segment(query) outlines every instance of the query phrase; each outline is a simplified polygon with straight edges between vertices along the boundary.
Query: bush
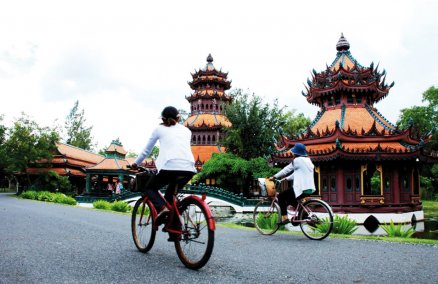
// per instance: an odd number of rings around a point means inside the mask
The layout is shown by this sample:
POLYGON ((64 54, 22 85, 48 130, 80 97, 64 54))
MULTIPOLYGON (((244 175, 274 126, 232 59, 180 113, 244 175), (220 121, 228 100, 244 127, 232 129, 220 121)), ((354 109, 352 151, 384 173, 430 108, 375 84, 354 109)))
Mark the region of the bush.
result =
MULTIPOLYGON (((271 229, 277 226, 278 218, 278 214, 276 213, 271 214, 269 219, 265 218, 264 217, 264 213, 260 212, 259 212, 256 219, 257 224, 260 228, 265 229, 271 229)), ((279 229, 281 230, 285 230, 285 226, 283 225, 281 225, 279 229)))
MULTIPOLYGON (((355 220, 351 219, 346 215, 341 217, 338 214, 334 216, 332 233, 337 234, 341 234, 350 235, 354 233, 358 228, 357 224, 355 220)), ((323 222, 322 224, 318 224, 316 230, 320 232, 326 232, 328 229, 329 223, 327 218, 327 222, 323 222)))
POLYGON ((128 212, 130 209, 130 207, 127 202, 123 201, 115 201, 111 206, 111 210, 119 212, 128 212))
POLYGON ((110 210, 112 206, 110 205, 112 204, 107 201, 103 200, 98 200, 94 202, 93 203, 93 207, 97 209, 110 210))
POLYGON ((36 200, 37 198, 37 192, 32 190, 31 191, 27 191, 23 192, 20 196, 25 199, 27 199, 36 200))
POLYGON ((41 201, 58 203, 72 205, 76 205, 77 201, 73 198, 65 195, 61 193, 53 193, 46 191, 35 191, 31 190, 33 191, 26 191, 21 194, 20 197, 26 199, 38 200, 41 201))
POLYGON ((388 237, 393 237, 410 238, 415 233, 415 229, 413 227, 409 226, 404 226, 403 224, 399 224, 395 225, 393 221, 391 219, 390 224, 382 224, 381 226, 383 230, 387 233, 388 237))
POLYGON ((77 204, 77 201, 72 197, 67 196, 64 194, 60 193, 56 193, 52 195, 54 195, 53 202, 62 204, 75 205, 77 204))
POLYGON ((41 191, 37 193, 37 198, 39 201, 43 201, 52 202, 54 198, 53 194, 47 191, 41 191))

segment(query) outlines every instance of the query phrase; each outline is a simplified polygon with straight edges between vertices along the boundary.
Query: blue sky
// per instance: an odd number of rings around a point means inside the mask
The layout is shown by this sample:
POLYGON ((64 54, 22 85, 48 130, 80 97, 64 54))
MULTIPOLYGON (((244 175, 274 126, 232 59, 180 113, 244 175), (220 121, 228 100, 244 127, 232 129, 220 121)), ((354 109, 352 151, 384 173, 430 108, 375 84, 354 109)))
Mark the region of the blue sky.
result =
POLYGON ((280 104, 314 118, 319 108, 309 105, 301 93, 312 69, 321 71, 335 59, 336 51, 335 46, 342 32, 349 42, 352 55, 365 67, 374 62, 387 71, 387 82, 396 81, 388 97, 376 105, 377 109, 395 124, 401 109, 421 104, 421 94, 432 85, 438 86, 438 21, 436 17, 438 1, 261 1, 116 1, 47 1, 18 1, 1 1, 0 8, 0 111, 9 122, 24 112, 44 126, 62 123, 76 100, 85 111, 87 122, 93 126, 93 135, 100 149, 118 137, 128 151, 139 152, 153 128, 159 123, 158 116, 164 106, 170 105, 189 110, 189 104, 185 99, 191 92, 187 83, 191 78, 190 73, 205 66, 207 54, 212 54, 216 68, 228 72, 234 88, 249 90, 269 102, 277 98, 280 104))

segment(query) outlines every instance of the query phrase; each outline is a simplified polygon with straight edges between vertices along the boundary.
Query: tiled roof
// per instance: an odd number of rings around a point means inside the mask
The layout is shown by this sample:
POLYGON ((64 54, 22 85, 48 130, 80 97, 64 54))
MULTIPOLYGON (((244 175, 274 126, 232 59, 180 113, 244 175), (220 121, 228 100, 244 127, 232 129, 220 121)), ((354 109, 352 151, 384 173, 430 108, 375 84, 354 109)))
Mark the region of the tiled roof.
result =
POLYGON ((127 170, 127 167, 130 163, 126 160, 121 160, 113 158, 106 158, 101 162, 94 166, 89 167, 85 170, 127 170))
POLYGON ((320 133, 325 132, 328 128, 331 132, 334 128, 335 130, 335 125, 336 121, 340 122, 341 120, 341 109, 334 109, 330 110, 326 110, 322 116, 315 125, 311 128, 312 132, 316 133, 319 130, 320 133))
POLYGON ((195 115, 188 118, 184 123, 185 126, 194 127, 206 126, 209 127, 219 126, 220 125, 225 127, 229 127, 232 125, 231 124, 227 118, 223 115, 215 114, 201 114, 199 115, 195 115))
POLYGON ((351 68, 352 68, 355 66, 355 62, 345 53, 341 53, 339 57, 338 56, 332 64, 331 67, 332 72, 338 70, 341 63, 344 69, 351 68))
POLYGON ((60 143, 56 143, 57 148, 59 153, 67 157, 68 158, 74 158, 74 159, 90 163, 95 164, 101 161, 105 158, 104 156, 87 151, 67 144, 60 143))
POLYGON ((204 163, 211 158, 212 154, 215 153, 225 152, 225 148, 212 145, 194 145, 196 146, 191 146, 195 161, 199 161, 203 163, 204 163))
MULTIPOLYGON (((362 108, 346 108, 346 109, 343 127, 344 130, 348 130, 349 128, 353 131, 357 131, 360 136, 362 129, 368 131, 372 127, 375 122, 375 120, 366 109, 362 108)), ((384 129, 382 125, 376 123, 376 129, 380 132, 384 129)))
POLYGON ((126 155, 127 152, 125 150, 123 146, 112 143, 111 145, 107 147, 106 152, 116 152, 122 155, 126 155))

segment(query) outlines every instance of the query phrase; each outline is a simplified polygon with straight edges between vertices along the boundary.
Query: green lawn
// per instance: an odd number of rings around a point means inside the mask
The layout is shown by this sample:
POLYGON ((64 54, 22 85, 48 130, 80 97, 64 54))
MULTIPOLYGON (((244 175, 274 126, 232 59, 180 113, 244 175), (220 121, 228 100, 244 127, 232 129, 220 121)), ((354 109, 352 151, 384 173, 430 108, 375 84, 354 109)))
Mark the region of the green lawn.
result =
POLYGON ((422 202, 423 204, 423 208, 425 216, 425 218, 432 218, 437 219, 438 217, 438 201, 427 201, 423 200, 422 202))

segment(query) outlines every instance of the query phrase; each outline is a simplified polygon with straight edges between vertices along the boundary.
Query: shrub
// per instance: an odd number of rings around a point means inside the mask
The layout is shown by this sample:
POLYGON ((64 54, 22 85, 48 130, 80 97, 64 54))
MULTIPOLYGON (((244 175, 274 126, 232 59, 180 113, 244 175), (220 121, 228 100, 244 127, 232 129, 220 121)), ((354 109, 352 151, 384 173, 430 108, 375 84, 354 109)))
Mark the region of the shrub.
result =
POLYGON ((388 237, 393 237, 410 238, 415 233, 415 229, 413 227, 409 226, 404 226, 403 224, 399 224, 395 225, 393 221, 391 219, 390 224, 382 224, 381 226, 383 230, 387 233, 388 237))
POLYGON ((76 205, 77 201, 73 198, 65 195, 61 193, 53 193, 46 191, 24 191, 20 196, 25 199, 39 200, 40 201, 52 202, 71 205, 76 205))
POLYGON ((114 201, 111 206, 111 210, 119 212, 127 212, 131 209, 130 208, 127 202, 123 201, 114 201))
MULTIPOLYGON (((257 216, 257 217, 256 221, 259 227, 263 229, 271 229, 276 226, 277 226, 278 218, 278 214, 276 213, 274 213, 270 215, 270 218, 264 218, 264 213, 260 212, 259 212, 257 216)), ((284 230, 286 226, 282 225, 280 226, 280 230, 284 230)))
POLYGON ((109 201, 102 200, 98 200, 94 202, 93 203, 93 207, 97 209, 110 210, 111 208, 111 203, 107 202, 109 201))
MULTIPOLYGON (((334 216, 332 233, 337 234, 341 234, 350 235, 354 233, 358 228, 357 224, 355 220, 351 219, 346 215, 341 217, 338 214, 334 216)), ((327 219, 327 222, 323 222, 322 224, 318 224, 316 230, 320 232, 326 232, 328 229, 329 223, 327 219)))
POLYGON ((20 196, 25 199, 27 199, 36 200, 37 198, 37 192, 32 190, 31 191, 27 191, 23 192, 20 196))
POLYGON ((52 202, 54 198, 53 194, 47 191, 41 191, 37 193, 37 198, 39 201, 43 201, 52 202))
POLYGON ((77 203, 77 202, 73 197, 67 196, 61 193, 55 193, 57 194, 52 194, 54 195, 53 202, 64 204, 72 205, 76 205, 77 203))

